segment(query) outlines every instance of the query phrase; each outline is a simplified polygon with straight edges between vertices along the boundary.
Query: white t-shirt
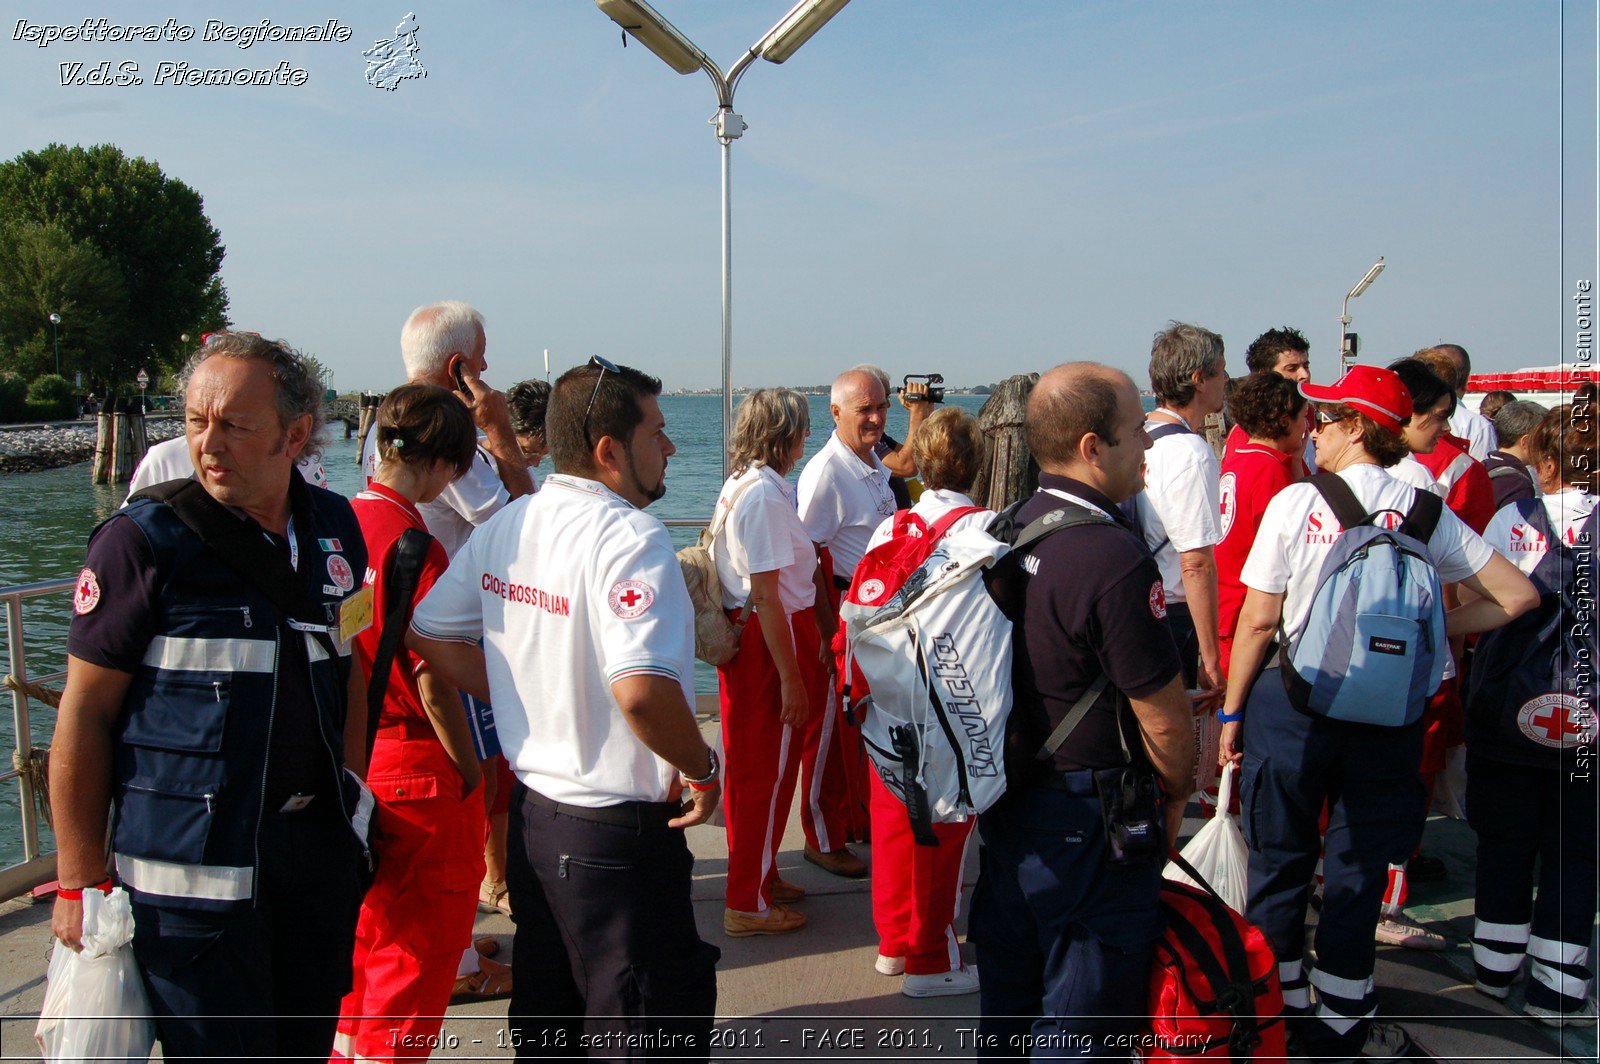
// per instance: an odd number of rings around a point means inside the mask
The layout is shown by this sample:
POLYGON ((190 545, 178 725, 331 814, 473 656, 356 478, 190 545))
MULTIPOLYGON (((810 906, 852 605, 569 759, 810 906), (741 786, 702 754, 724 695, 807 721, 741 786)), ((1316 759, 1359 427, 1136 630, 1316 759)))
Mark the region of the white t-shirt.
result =
MULTIPOLYGON (((1181 573, 1180 553, 1220 544, 1223 537, 1220 519, 1220 465, 1205 436, 1196 432, 1173 433, 1155 441, 1145 453, 1147 466, 1146 489, 1138 503, 1147 545, 1154 550, 1167 601, 1186 602, 1181 573)), ((1150 420, 1143 426, 1148 432, 1171 422, 1150 420)))
POLYGON ((844 445, 835 431, 823 448, 806 463, 798 482, 799 515, 811 541, 830 547, 836 576, 848 580, 865 551, 868 539, 881 521, 895 512, 896 504, 889 482, 889 473, 875 455, 866 463, 844 445))
POLYGON ((694 612, 666 527, 597 482, 560 474, 549 477, 542 492, 515 500, 475 532, 414 613, 413 628, 431 638, 475 642, 481 631, 498 737, 514 771, 527 786, 556 801, 593 808, 631 800, 663 802, 676 772, 638 739, 626 723, 611 692, 611 684, 629 676, 652 675, 677 680, 689 705, 693 706, 694 612))
MULTIPOLYGON (((1291 643, 1305 627, 1324 561, 1342 527, 1317 488, 1306 481, 1286 486, 1269 502, 1250 553, 1240 574, 1245 586, 1271 594, 1284 593, 1283 629, 1291 643)), ((1480 571, 1493 558, 1489 546, 1445 506, 1428 546, 1442 583, 1457 582, 1480 571)), ((1368 513, 1389 509, 1394 526, 1410 508, 1417 490, 1378 465, 1362 463, 1338 472, 1368 513)))
MULTIPOLYGON (((417 506, 429 533, 440 542, 449 557, 454 558, 475 527, 482 524, 512 500, 500 479, 494 458, 480 445, 472 464, 466 473, 449 484, 435 500, 417 506)), ((361 461, 368 483, 376 477, 378 465, 376 428, 364 440, 361 461)))
POLYGON ((1497 439, 1493 423, 1479 413, 1458 402, 1455 412, 1450 417, 1448 424, 1451 433, 1468 441, 1468 452, 1472 458, 1482 462, 1496 446, 1497 439))
MULTIPOLYGON (((1533 527, 1522 519, 1516 503, 1500 508, 1485 530, 1484 539, 1494 549, 1506 557, 1525 574, 1530 574, 1548 551, 1549 543, 1533 527)), ((1577 487, 1569 487, 1556 493, 1548 494, 1538 500, 1543 505, 1553 531, 1570 546, 1578 546, 1578 537, 1596 504, 1595 497, 1577 487)))
MULTIPOLYGON (((195 471, 188 449, 187 436, 181 435, 150 446, 130 480, 128 497, 147 487, 175 480, 194 477, 195 471)), ((307 482, 315 486, 326 488, 326 475, 318 454, 308 451, 296 462, 296 469, 307 482)))
POLYGON ((1402 460, 1386 470, 1390 476, 1413 487, 1431 492, 1442 499, 1446 497, 1447 491, 1430 470, 1419 461, 1414 454, 1407 454, 1402 460))
POLYGON ((711 551, 723 589, 723 607, 730 609, 742 606, 751 595, 750 574, 777 571, 780 597, 786 615, 813 607, 815 599, 814 575, 817 563, 815 548, 798 516, 795 492, 787 480, 765 465, 753 466, 725 481, 715 511, 722 514, 737 488, 748 483, 714 542, 711 551))
MULTIPOLYGON (((951 490, 924 488, 920 498, 910 510, 931 527, 949 511, 956 508, 973 506, 974 502, 965 494, 951 490)), ((958 519, 946 533, 950 534, 972 526, 985 530, 995 516, 994 511, 984 509, 980 512, 958 519)), ((889 540, 892 534, 893 518, 883 520, 873 533, 867 547, 868 551, 889 540)))

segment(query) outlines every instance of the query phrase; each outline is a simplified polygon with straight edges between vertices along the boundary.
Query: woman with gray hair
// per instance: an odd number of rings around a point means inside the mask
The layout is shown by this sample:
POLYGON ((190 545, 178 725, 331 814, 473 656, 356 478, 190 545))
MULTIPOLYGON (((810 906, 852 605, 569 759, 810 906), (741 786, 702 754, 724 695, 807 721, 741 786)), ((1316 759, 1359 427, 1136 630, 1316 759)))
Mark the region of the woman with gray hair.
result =
POLYGON ((811 426, 806 398, 790 389, 764 389, 748 395, 739 407, 729 448, 731 474, 721 490, 713 519, 724 522, 710 549, 724 590, 723 604, 734 621, 747 603, 753 607, 734 658, 719 667, 721 723, 724 758, 723 804, 728 841, 725 932, 735 937, 789 933, 805 926, 806 917, 785 904, 803 899, 805 891, 779 878, 775 858, 794 795, 805 722, 825 709, 829 695, 829 646, 819 635, 816 611, 828 601, 820 589, 815 549, 799 519, 794 487, 784 478, 800 462, 811 426))

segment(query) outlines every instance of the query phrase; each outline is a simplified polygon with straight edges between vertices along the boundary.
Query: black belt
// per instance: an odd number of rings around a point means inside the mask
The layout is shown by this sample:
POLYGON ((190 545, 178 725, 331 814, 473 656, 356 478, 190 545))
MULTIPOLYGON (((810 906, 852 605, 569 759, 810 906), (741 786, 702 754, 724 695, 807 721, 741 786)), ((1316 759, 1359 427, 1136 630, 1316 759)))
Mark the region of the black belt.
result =
POLYGON ((670 802, 629 801, 600 807, 577 806, 558 802, 522 785, 527 801, 535 806, 566 816, 591 822, 638 829, 665 827, 669 821, 683 815, 683 806, 670 802))

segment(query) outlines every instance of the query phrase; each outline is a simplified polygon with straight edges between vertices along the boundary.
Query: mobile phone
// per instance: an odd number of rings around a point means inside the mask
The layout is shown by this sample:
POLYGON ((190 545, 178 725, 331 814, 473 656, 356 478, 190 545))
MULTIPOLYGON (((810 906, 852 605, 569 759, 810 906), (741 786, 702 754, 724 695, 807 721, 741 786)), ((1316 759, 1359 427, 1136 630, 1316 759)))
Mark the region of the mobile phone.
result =
POLYGON ((456 389, 470 399, 472 394, 466 383, 461 367, 461 361, 457 360, 451 364, 451 369, 455 382, 456 389))

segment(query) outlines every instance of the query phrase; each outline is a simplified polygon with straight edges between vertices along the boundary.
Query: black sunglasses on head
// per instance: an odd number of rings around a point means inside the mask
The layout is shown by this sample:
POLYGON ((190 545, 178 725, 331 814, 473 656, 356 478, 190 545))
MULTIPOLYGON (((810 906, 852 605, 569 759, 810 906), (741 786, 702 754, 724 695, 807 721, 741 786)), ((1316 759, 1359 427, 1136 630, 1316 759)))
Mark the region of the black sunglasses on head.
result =
POLYGON ((594 444, 590 439, 589 428, 592 409, 605 374, 609 372, 616 376, 620 371, 615 364, 601 356, 595 355, 589 360, 588 365, 598 367, 600 372, 596 380, 596 384, 586 408, 583 424, 583 432, 587 446, 592 449, 594 444))

